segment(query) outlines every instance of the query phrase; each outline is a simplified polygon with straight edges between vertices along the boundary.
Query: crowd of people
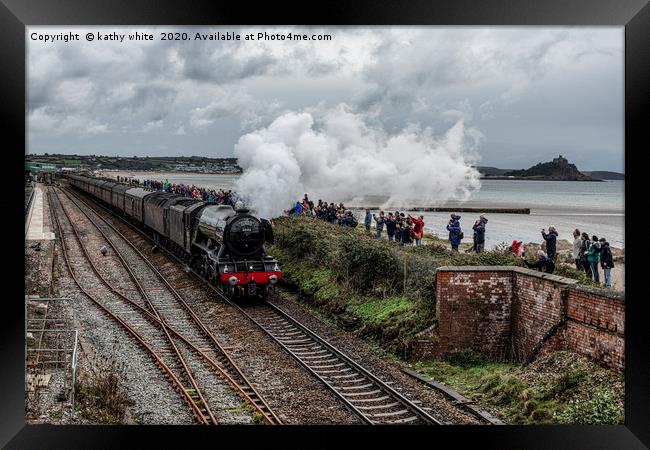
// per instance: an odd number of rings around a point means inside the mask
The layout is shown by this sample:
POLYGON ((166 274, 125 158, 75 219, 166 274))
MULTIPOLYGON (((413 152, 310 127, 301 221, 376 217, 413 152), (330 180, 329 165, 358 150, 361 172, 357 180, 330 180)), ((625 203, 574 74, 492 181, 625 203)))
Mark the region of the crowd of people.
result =
MULTIPOLYGON (((370 235, 373 221, 375 225, 375 239, 381 239, 385 229, 388 242, 398 242, 401 245, 410 245, 421 246, 424 233, 424 216, 415 217, 397 211, 387 213, 381 210, 378 214, 372 214, 370 210, 366 208, 364 219, 364 225, 367 233, 370 235)), ((346 208, 342 202, 337 204, 320 200, 316 204, 308 198, 306 193, 301 201, 297 201, 291 209, 285 212, 290 216, 311 218, 324 221, 341 226, 355 228, 360 224, 350 209, 346 208)))
MULTIPOLYGON (((385 229, 388 241, 397 242, 401 245, 410 245, 421 246, 425 230, 424 216, 414 217, 398 211, 385 213, 381 210, 378 215, 366 209, 364 217, 364 225, 366 233, 370 234, 374 222, 376 239, 381 239, 385 229)), ((614 266, 613 255, 606 239, 595 236, 589 237, 587 233, 581 233, 577 228, 574 232, 573 253, 576 268, 583 271, 596 282, 600 282, 599 269, 603 270, 605 286, 612 288, 611 270, 614 266)), ((351 211, 342 203, 330 203, 319 200, 316 205, 306 195, 285 213, 291 216, 318 219, 345 227, 357 227, 359 223, 351 211)), ((526 266, 551 274, 555 271, 557 259, 557 241, 559 234, 553 225, 540 231, 547 251, 537 250, 535 262, 526 261, 525 247, 522 241, 513 240, 510 249, 516 256, 523 258, 526 266)), ((482 253, 485 247, 486 226, 489 220, 481 213, 472 226, 473 233, 472 246, 466 252, 482 253)), ((446 227, 452 252, 457 253, 464 236, 460 222, 461 216, 452 213, 446 227)))
POLYGON ((573 245, 573 255, 577 269, 582 270, 596 282, 600 283, 599 265, 602 268, 604 276, 604 283, 607 287, 611 287, 611 270, 614 266, 613 255, 609 244, 605 238, 598 238, 595 234, 590 238, 586 232, 581 233, 579 229, 575 229, 573 233, 574 240, 573 245))
POLYGON ((157 180, 147 180, 142 180, 142 186, 147 189, 164 191, 187 197, 191 197, 200 200, 215 204, 219 204, 235 206, 239 199, 237 194, 229 190, 218 189, 218 190, 199 187, 191 185, 171 183, 167 180, 163 181, 157 180))
MULTIPOLYGON (((603 284, 608 288, 612 287, 611 271, 614 267, 614 258, 608 241, 604 238, 599 238, 595 235, 589 237, 588 233, 575 229, 573 235, 572 255, 574 260, 576 269, 584 272, 597 283, 601 283, 600 272, 601 268, 604 276, 603 284)), ((541 230, 542 237, 546 244, 546 253, 542 250, 537 250, 537 260, 533 263, 525 262, 528 267, 540 269, 548 273, 553 273, 557 257, 557 241, 558 233, 554 226, 549 226, 549 231, 541 230)), ((521 241, 513 241, 512 249, 516 254, 524 256, 523 247, 521 241)))

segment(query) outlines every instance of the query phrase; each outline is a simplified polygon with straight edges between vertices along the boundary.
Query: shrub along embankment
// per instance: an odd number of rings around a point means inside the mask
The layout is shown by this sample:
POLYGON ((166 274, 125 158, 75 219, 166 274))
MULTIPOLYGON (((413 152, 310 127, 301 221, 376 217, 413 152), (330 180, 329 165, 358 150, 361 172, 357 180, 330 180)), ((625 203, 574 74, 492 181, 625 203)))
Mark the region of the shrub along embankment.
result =
POLYGON ((491 361, 478 353, 468 350, 457 353, 445 361, 433 360, 418 361, 416 368, 422 373, 452 387, 490 411, 508 423, 523 424, 623 424, 624 408, 624 383, 623 374, 603 368, 587 358, 572 352, 558 351, 542 356, 530 365, 523 367, 509 363, 491 361))
MULTIPOLYGON (((346 328, 355 330, 358 335, 370 338, 388 350, 407 358, 409 345, 417 333, 434 324, 436 303, 435 292, 435 275, 437 267, 468 265, 501 265, 524 266, 523 262, 504 247, 478 254, 451 253, 448 243, 436 238, 427 239, 426 245, 419 247, 402 247, 385 239, 377 240, 357 230, 341 227, 320 221, 307 219, 280 218, 274 221, 275 243, 269 250, 281 263, 286 286, 298 291, 303 300, 320 308, 346 328)), ((588 283, 583 273, 569 268, 560 267, 557 275, 575 278, 588 283)))

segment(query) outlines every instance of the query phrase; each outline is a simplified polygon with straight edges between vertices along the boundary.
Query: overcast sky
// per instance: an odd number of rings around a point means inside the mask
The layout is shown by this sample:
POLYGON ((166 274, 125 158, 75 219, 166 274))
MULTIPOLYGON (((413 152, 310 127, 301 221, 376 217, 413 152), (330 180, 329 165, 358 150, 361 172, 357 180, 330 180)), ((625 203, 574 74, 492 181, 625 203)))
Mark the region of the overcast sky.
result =
POLYGON ((29 27, 28 32, 28 152, 121 155, 179 155, 232 156, 235 143, 242 135, 267 126, 286 111, 307 111, 316 116, 329 113, 342 105, 391 135, 409 127, 427 127, 441 135, 460 119, 479 137, 478 164, 506 168, 522 168, 564 154, 582 170, 623 170, 623 28, 401 27, 264 28, 201 28, 29 27), (195 41, 194 34, 218 32, 267 33, 331 33, 332 41, 238 41, 195 41), (136 42, 86 41, 85 34, 98 33, 147 31, 154 34, 154 41, 136 42), (33 34, 79 33, 82 41, 47 43, 30 39, 33 34), (191 41, 160 41, 160 31, 188 32, 191 41))

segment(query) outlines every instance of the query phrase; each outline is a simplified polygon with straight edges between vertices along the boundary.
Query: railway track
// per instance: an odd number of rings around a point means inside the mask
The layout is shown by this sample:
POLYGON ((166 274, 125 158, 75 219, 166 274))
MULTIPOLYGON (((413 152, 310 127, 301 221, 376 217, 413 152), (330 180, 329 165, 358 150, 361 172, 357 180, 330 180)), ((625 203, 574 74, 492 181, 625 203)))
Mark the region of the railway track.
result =
MULTIPOLYGON (((430 424, 439 425, 443 423, 368 370, 277 306, 269 302, 245 308, 233 302, 218 289, 210 284, 196 272, 192 271, 195 276, 205 283, 223 300, 238 310, 268 335, 282 348, 325 385, 354 413, 366 424, 430 424)), ((132 225, 93 199, 92 203, 132 227, 132 225)), ((168 251, 167 253, 186 267, 185 263, 168 251)), ((152 241, 149 236, 137 230, 152 241)))
MULTIPOLYGON (((66 261, 75 281, 84 292, 110 316, 122 324, 154 358, 184 397, 201 424, 216 424, 217 420, 210 409, 210 396, 203 392, 195 374, 200 374, 203 379, 216 376, 257 412, 267 424, 280 424, 280 420, 218 342, 174 288, 133 244, 109 223, 79 199, 65 195, 98 231, 113 250, 136 287, 140 297, 139 302, 114 288, 109 280, 104 277, 84 246, 77 229, 56 192, 53 193, 75 236, 78 244, 97 277, 121 303, 113 302, 109 308, 81 285, 66 257, 66 261), (137 326, 131 326, 123 317, 129 317, 137 326), (157 337, 153 332, 152 327, 159 332, 157 337), (136 260, 145 263, 136 266, 136 260), (156 291, 155 297, 148 293, 156 291), (140 335, 140 329, 146 330, 140 335)), ((63 241, 66 237, 55 213, 58 228, 63 241)))
POLYGON ((285 350, 322 382, 330 388, 345 404, 367 424, 431 424, 438 425, 443 424, 414 402, 405 397, 395 389, 304 325, 272 302, 266 304, 245 308, 234 305, 269 335, 285 350))

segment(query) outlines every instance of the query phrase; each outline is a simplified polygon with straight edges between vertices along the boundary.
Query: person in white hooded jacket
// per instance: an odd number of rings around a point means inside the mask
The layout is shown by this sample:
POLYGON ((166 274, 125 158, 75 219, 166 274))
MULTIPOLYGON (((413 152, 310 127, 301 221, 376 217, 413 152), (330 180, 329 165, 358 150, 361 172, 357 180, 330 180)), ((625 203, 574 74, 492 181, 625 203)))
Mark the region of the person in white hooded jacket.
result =
POLYGON ((573 243, 572 252, 575 263, 577 270, 583 270, 581 259, 581 251, 580 253, 582 243, 580 230, 576 228, 573 233, 574 240, 573 243))

